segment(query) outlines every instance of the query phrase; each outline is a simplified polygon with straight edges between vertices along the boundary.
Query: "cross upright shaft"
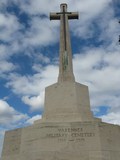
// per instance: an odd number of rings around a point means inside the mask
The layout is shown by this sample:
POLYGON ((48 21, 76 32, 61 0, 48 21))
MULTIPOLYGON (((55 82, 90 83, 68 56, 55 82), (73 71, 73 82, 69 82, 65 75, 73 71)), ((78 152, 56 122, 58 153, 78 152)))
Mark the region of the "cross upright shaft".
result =
POLYGON ((67 4, 61 4, 61 12, 54 13, 50 13, 50 20, 60 20, 60 56, 59 73, 58 82, 67 81, 75 81, 74 75, 73 72, 72 57, 72 53, 70 40, 69 27, 68 23, 68 19, 78 19, 78 13, 76 12, 67 12, 67 4))

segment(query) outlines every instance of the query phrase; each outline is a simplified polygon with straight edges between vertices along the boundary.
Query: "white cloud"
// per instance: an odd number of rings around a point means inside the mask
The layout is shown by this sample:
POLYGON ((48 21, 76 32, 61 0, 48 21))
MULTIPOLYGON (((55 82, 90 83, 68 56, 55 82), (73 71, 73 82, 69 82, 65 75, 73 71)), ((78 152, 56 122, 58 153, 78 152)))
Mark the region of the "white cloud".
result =
POLYGON ((0 122, 1 126, 5 127, 5 126, 9 128, 9 126, 10 128, 12 124, 14 126, 17 122, 17 126, 21 124, 21 120, 22 122, 24 121, 29 118, 28 117, 26 114, 19 113, 18 111, 17 111, 12 107, 5 101, 4 100, 0 100, 0 122))
POLYGON ((105 122, 113 124, 117 124, 120 125, 120 112, 116 113, 112 112, 110 113, 106 114, 108 115, 101 116, 102 120, 105 122))
POLYGON ((42 91, 46 88, 45 87, 55 82, 57 78, 58 67, 53 65, 48 65, 48 66, 40 68, 39 73, 37 73, 32 76, 22 76, 18 74, 11 74, 9 78, 9 82, 7 83, 7 87, 11 87, 14 93, 24 95, 37 95, 42 91))
POLYGON ((74 70, 76 74, 76 78, 83 83, 84 82, 88 83, 91 87, 92 86, 94 85, 94 88, 92 90, 96 92, 106 92, 111 93, 111 92, 116 90, 116 92, 119 88, 120 66, 120 60, 118 59, 114 62, 110 60, 116 57, 117 59, 118 54, 119 54, 117 50, 113 53, 108 51, 104 49, 105 50, 98 48, 90 48, 92 49, 88 49, 86 53, 75 55, 74 64, 74 70), (81 75, 82 73, 82 77, 81 75))
POLYGON ((23 76, 16 74, 11 74, 9 78, 9 82, 7 83, 7 87, 10 87, 14 93, 22 96, 22 101, 26 104, 30 106, 31 110, 38 110, 39 108, 43 108, 44 98, 44 93, 45 87, 51 84, 56 82, 57 81, 58 73, 58 67, 53 65, 49 65, 45 67, 43 67, 39 69, 38 70, 38 65, 35 67, 34 65, 34 68, 37 68, 37 69, 40 73, 35 74, 32 76, 23 76))
MULTIPOLYGON (((48 18, 44 18, 40 18, 40 15, 45 15, 48 17, 50 12, 59 12, 60 10, 60 5, 64 1, 60 0, 48 0, 44 1, 34 0, 30 0, 29 3, 21 2, 20 5, 21 9, 29 15, 31 16, 31 27, 26 36, 26 43, 33 45, 46 45, 51 44, 58 41, 58 38, 56 30, 58 26, 58 22, 54 21, 50 23, 48 18)), ((94 33, 93 24, 91 23, 94 19, 98 20, 98 27, 100 24, 104 24, 104 25, 109 23, 109 19, 106 19, 104 15, 110 15, 108 14, 114 10, 110 7, 110 2, 111 4, 112 0, 102 0, 98 2, 99 1, 93 0, 79 0, 81 1, 76 0, 68 1, 70 0, 65 0, 64 3, 68 3, 68 10, 71 11, 78 11, 80 15, 80 20, 75 22, 75 24, 73 20, 71 23, 72 25, 72 31, 75 35, 83 38, 87 38, 91 37, 94 33), (107 23, 103 23, 103 21, 107 21, 107 23), (99 17, 103 16, 102 17, 102 18, 99 17)), ((18 1, 15 2, 18 3, 18 1)))
POLYGON ((30 46, 28 45, 33 46, 40 46, 40 45, 44 46, 52 44, 57 42, 58 40, 58 30, 57 28, 58 24, 54 22, 52 23, 49 22, 51 21, 47 18, 43 18, 45 19, 38 17, 32 17, 31 20, 31 25, 29 29, 27 31, 25 35, 24 41, 25 45, 30 46))
MULTIPOLYGON (((52 10, 57 11, 55 10, 60 8, 59 7, 60 3, 62 3, 62 0, 56 0, 58 1, 54 0, 48 0, 44 1, 34 0, 35 1, 30 0, 29 3, 21 3, 21 9, 22 9, 26 12, 32 15, 45 14, 46 16, 46 14, 48 15, 50 11, 54 11, 52 10)), ((70 3, 68 2, 70 1, 66 0, 63 2, 67 2, 70 3)))
POLYGON ((11 74, 9 78, 10 78, 10 81, 7 83, 7 87, 12 87, 13 92, 17 94, 23 94, 21 95, 28 94, 36 94, 38 93, 38 89, 36 88, 39 86, 34 85, 34 82, 31 76, 21 76, 18 74, 11 74))
POLYGON ((6 58, 7 58, 7 54, 5 53, 9 50, 7 50, 7 46, 6 45, 2 45, 1 43, 0 48, 0 59, 3 60, 6 58))
POLYGON ((87 39, 95 37, 94 38, 94 39, 98 38, 97 41, 107 41, 107 43, 112 41, 114 36, 115 36, 115 30, 117 30, 118 26, 117 20, 115 20, 113 6, 112 8, 111 2, 112 4, 112 0, 107 0, 109 1, 104 0, 100 1, 92 0, 91 1, 85 0, 86 1, 82 1, 82 3, 79 1, 76 6, 80 12, 79 14, 80 16, 80 20, 75 22, 76 23, 71 23, 72 32, 76 35, 75 36, 81 37, 83 39, 87 39), (107 9, 107 13, 106 11, 107 9))
POLYGON ((35 123, 33 122, 42 118, 42 116, 41 115, 37 115, 35 116, 31 117, 33 118, 28 119, 26 123, 31 124, 35 123))
POLYGON ((12 41, 16 38, 16 35, 14 34, 18 34, 15 32, 18 32, 22 27, 22 26, 19 22, 16 16, 11 14, 4 14, 0 13, 0 27, 1 29, 0 34, 1 32, 0 36, 0 40, 7 42, 12 41))
MULTIPOLYGON (((22 30, 24 28, 22 24, 21 25, 16 15, 12 14, 6 12, 6 9, 4 12, 0 12, 0 39, 1 43, 0 46, 0 73, 1 75, 7 73, 16 69, 18 67, 12 63, 10 58, 17 52, 22 51, 21 47, 20 46, 20 41, 22 40, 23 36, 21 32, 19 31, 22 30)), ((5 6, 5 2, 4 4, 3 1, 0 4, 5 6)))
POLYGON ((47 58, 49 57, 42 55, 44 54, 38 54, 40 53, 36 54, 36 60, 40 65, 40 62, 43 63, 47 64, 50 63, 50 58, 47 58))
POLYGON ((112 1, 110 0, 106 0, 108 1, 104 0, 98 1, 94 0, 88 1, 90 0, 74 0, 68 1, 70 0, 64 0, 64 2, 61 0, 48 0, 44 1, 34 0, 35 1, 30 0, 29 3, 24 4, 26 3, 20 4, 22 5, 21 8, 28 13, 33 15, 38 14, 42 14, 40 13, 47 15, 45 14, 49 14, 50 11, 59 11, 59 5, 62 3, 67 3, 70 9, 75 9, 81 12, 86 12, 88 13, 89 11, 89 15, 94 15, 94 16, 102 12, 107 5, 112 1))
POLYGON ((44 105, 44 92, 40 94, 41 95, 31 97, 27 96, 23 96, 22 99, 22 100, 25 104, 29 105, 32 111, 35 110, 40 110, 40 107, 42 109, 44 105))
POLYGON ((16 66, 12 63, 5 61, 0 61, 0 73, 3 73, 15 70, 16 68, 16 66))

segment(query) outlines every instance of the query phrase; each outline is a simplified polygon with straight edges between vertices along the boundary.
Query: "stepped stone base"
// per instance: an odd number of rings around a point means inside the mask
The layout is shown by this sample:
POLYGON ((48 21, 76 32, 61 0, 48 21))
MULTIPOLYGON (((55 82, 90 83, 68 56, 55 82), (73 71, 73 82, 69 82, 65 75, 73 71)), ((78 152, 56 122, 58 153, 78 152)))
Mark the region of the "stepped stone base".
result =
POLYGON ((47 122, 35 123, 31 126, 6 132, 5 137, 2 155, 2 160, 120 160, 120 126, 105 123, 96 121, 88 121, 84 122, 47 122))
POLYGON ((100 119, 94 118, 90 109, 89 94, 87 86, 74 82, 66 82, 62 83, 57 83, 46 88, 45 95, 45 111, 41 120, 34 121, 34 124, 28 127, 17 129, 10 131, 6 132, 5 135, 2 156, 2 160, 120 160, 120 126, 104 123, 100 119))

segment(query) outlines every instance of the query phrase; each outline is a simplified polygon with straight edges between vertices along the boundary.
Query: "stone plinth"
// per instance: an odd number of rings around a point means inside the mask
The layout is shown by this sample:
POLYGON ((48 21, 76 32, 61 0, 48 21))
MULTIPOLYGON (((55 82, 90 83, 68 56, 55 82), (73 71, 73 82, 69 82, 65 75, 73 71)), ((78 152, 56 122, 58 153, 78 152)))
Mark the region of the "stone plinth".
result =
POLYGON ((93 122, 88 122, 64 122, 66 123, 59 122, 55 122, 37 123, 29 127, 12 131, 6 132, 4 146, 2 156, 2 160, 27 160, 25 159, 34 160, 74 160, 120 160, 120 138, 119 140, 120 133, 120 127, 116 125, 106 124, 107 123, 92 121, 93 122))
POLYGON ((45 111, 41 120, 35 121, 33 125, 27 127, 6 132, 5 136, 3 149, 2 156, 2 160, 55 160, 120 160, 120 126, 104 123, 100 119, 94 118, 90 110, 89 94, 87 86, 74 82, 65 82, 63 83, 57 83, 46 88, 45 93, 45 111))
POLYGON ((68 81, 61 83, 57 83, 50 86, 46 88, 45 93, 45 110, 42 119, 46 121, 59 121, 57 122, 64 121, 62 122, 69 121, 86 121, 93 120, 93 116, 91 111, 90 110, 90 105, 88 88, 87 86, 74 82, 66 82, 68 81))

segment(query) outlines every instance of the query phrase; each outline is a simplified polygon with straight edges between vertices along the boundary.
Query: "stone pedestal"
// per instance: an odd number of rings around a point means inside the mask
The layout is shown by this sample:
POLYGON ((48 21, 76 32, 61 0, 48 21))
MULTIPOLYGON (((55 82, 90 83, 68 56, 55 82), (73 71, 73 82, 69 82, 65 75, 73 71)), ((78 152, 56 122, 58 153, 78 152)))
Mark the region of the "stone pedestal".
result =
POLYGON ((45 89, 45 108, 44 113, 42 119, 44 121, 57 121, 59 122, 64 121, 62 122, 71 121, 91 121, 93 120, 93 116, 91 111, 90 110, 90 105, 89 96, 88 87, 79 83, 66 81, 66 82, 61 83, 57 83, 50 86, 45 89))
POLYGON ((33 160, 76 160, 120 160, 120 127, 116 125, 107 124, 102 122, 90 121, 88 122, 56 122, 36 123, 32 125, 32 126, 12 131, 6 132, 4 146, 2 156, 2 160, 28 160, 26 159, 33 160))
POLYGON ((120 126, 104 123, 99 119, 93 117, 90 110, 89 95, 87 86, 74 82, 66 82, 64 83, 57 83, 53 85, 46 88, 45 101, 45 111, 41 120, 35 121, 33 125, 27 127, 6 132, 5 136, 3 149, 2 156, 2 160, 55 160, 120 160, 120 126))

